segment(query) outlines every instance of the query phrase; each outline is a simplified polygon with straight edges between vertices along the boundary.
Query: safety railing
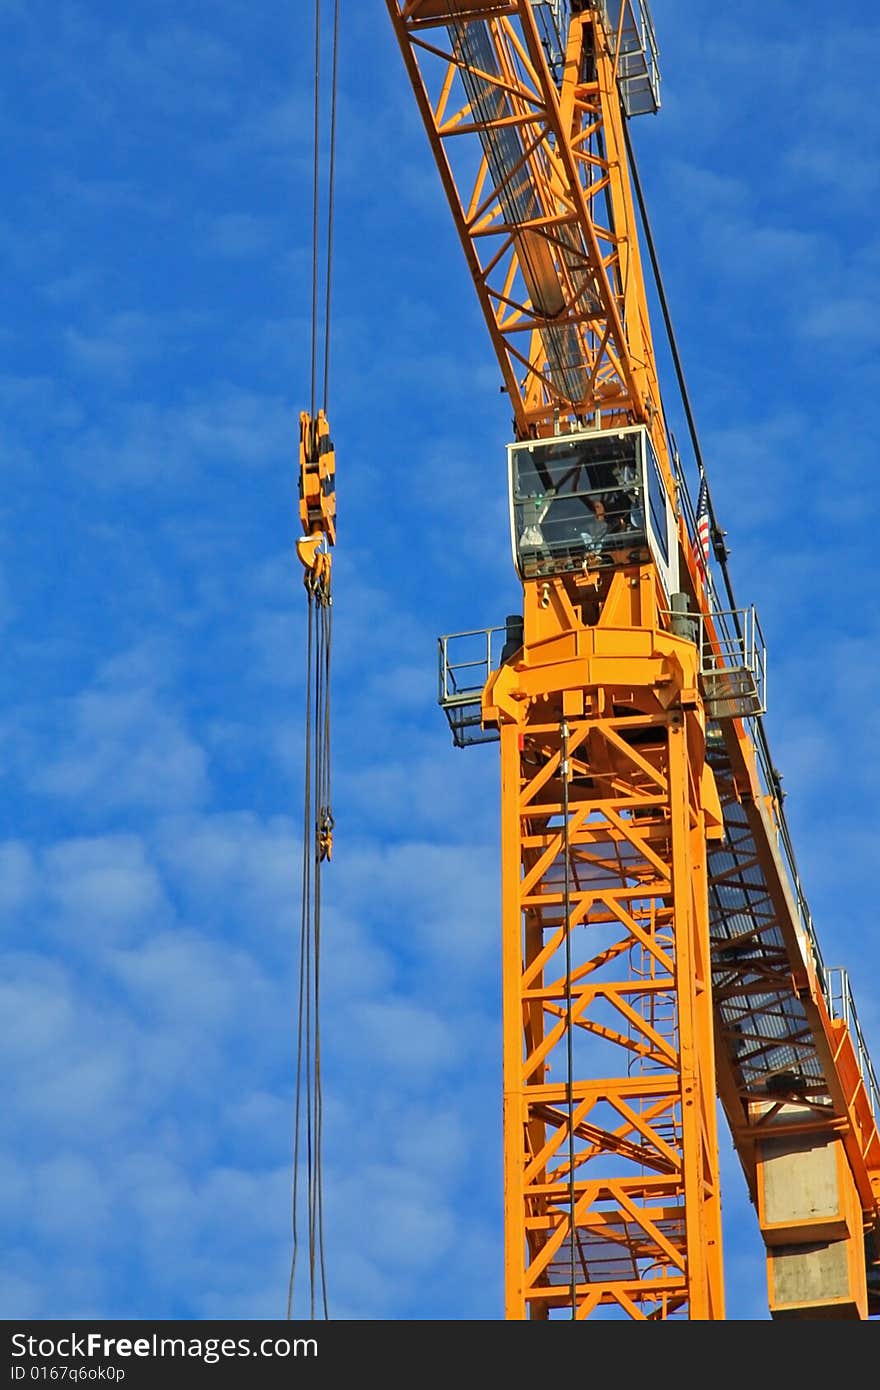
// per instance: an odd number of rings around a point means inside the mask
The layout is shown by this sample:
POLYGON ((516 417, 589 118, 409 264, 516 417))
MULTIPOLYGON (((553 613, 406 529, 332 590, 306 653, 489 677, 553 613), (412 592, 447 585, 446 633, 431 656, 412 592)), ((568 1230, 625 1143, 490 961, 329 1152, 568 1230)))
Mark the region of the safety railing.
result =
POLYGON ((872 1113, 876 1122, 880 1122, 880 1087, 867 1048, 858 1018, 847 971, 841 967, 829 967, 826 973, 827 983, 827 1003, 832 1017, 844 1021, 847 1026, 857 1054, 860 1072, 864 1081, 872 1113))
POLYGON ((481 702, 483 690, 491 672, 499 667, 507 630, 507 626, 497 626, 438 637, 439 677, 438 702, 443 709, 451 728, 455 745, 460 747, 499 740, 497 730, 483 730, 481 720, 481 702))
POLYGON ((551 72, 557 82, 561 81, 567 35, 571 17, 569 0, 532 0, 532 5, 541 39, 551 72))
POLYGON ((743 609, 715 609, 711 615, 711 623, 700 616, 700 677, 707 713, 710 718, 745 718, 765 713, 767 707, 766 699, 767 664, 766 645, 755 608, 751 606, 743 609))
POLYGON ((711 719, 747 719, 766 711, 766 681, 767 669, 766 646, 754 606, 741 609, 718 609, 711 604, 709 613, 678 610, 666 611, 665 615, 673 631, 690 639, 697 646, 699 655, 698 673, 707 716, 711 719))
POLYGON ((624 108, 628 117, 656 113, 660 106, 660 80, 658 47, 652 18, 647 0, 604 0, 602 7, 604 24, 609 37, 611 51, 616 56, 618 84, 624 108))
MULTIPOLYGON (((818 936, 803 889, 798 866, 783 806, 782 777, 772 758, 761 712, 744 719, 755 753, 760 786, 764 795, 773 799, 776 807, 778 843, 784 862, 791 892, 796 904, 799 929, 806 940, 815 965, 826 1002, 828 998, 826 971, 818 936)), ((674 437, 669 435, 669 444, 677 485, 677 500, 684 521, 689 544, 693 545, 697 534, 696 511, 674 437)), ((710 611, 714 614, 724 642, 731 642, 736 631, 736 615, 740 610, 723 606, 712 570, 708 565, 706 573, 706 590, 710 611)), ((764 680, 764 703, 766 707, 766 666, 764 680)))

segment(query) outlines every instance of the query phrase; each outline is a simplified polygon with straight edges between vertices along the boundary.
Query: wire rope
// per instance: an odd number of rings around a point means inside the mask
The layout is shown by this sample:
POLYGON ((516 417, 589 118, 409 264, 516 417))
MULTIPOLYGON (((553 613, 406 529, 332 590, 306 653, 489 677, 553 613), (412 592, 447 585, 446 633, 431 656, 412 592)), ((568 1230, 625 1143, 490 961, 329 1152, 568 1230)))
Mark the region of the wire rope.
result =
MULTIPOLYGON (((710 520, 713 551, 723 579, 734 628, 739 639, 743 641, 743 633, 727 560, 728 552, 724 540, 724 533, 718 525, 706 472, 699 438, 665 288, 626 116, 624 111, 622 120, 627 154, 661 310, 692 446, 700 477, 706 481, 706 494, 710 520)), ((799 907, 810 917, 800 887, 800 877, 786 819, 781 807, 782 797, 781 779, 774 764, 765 727, 761 717, 757 715, 752 722, 755 736, 769 780, 778 798, 781 831, 794 878, 799 907)), ((824 981, 824 967, 819 954, 817 962, 821 977, 824 981)), ((818 943, 813 939, 814 952, 818 953, 818 943)))
POLYGON ((562 784, 562 841, 564 868, 563 897, 565 956, 566 1052, 566 1087, 568 1126, 568 1156, 569 1172, 568 1191, 570 1211, 570 1284, 571 1318, 575 1321, 577 1314, 577 1281, 576 1260, 574 1090, 572 974, 569 812, 569 728, 564 720, 561 725, 560 767, 562 784))
MULTIPOLYGON (((308 600, 306 667, 303 836, 292 1195, 292 1247, 287 1296, 287 1319, 294 1317, 302 1245, 306 1245, 308 1273, 307 1305, 309 1318, 329 1318, 324 1218, 323 1105, 320 1013, 321 967, 322 865, 330 856, 332 842, 330 681, 332 640, 331 568, 327 561, 305 571, 308 600)), ((315 0, 313 174, 310 378, 310 436, 305 447, 316 452, 322 447, 316 412, 322 307, 320 303, 322 144, 322 0, 315 0)), ((326 254, 323 314, 323 379, 321 385, 322 411, 327 412, 331 330, 331 291, 340 0, 335 0, 332 22, 329 139, 326 204, 326 254)))
POLYGON ((327 207, 327 239, 326 254, 323 386, 322 396, 325 413, 328 406, 329 382, 332 268, 336 147, 339 28, 339 0, 335 0, 334 7, 332 46, 330 116, 329 157, 327 207))

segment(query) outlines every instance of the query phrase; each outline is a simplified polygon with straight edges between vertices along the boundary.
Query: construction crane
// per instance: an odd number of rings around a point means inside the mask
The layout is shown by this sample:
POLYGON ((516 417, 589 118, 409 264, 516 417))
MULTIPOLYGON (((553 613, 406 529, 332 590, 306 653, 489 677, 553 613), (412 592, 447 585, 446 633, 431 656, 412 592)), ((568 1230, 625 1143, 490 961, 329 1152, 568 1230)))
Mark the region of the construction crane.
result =
POLYGON ((513 560, 522 585, 522 610, 495 627, 439 638, 440 698, 457 745, 500 742, 505 1317, 722 1320, 725 1316, 718 1117, 726 1120, 766 1245, 770 1317, 863 1319, 880 1314, 880 1096, 845 970, 826 967, 802 887, 764 725, 767 655, 754 607, 737 607, 658 268, 630 137, 630 119, 659 109, 657 43, 645 0, 385 0, 512 406, 513 438, 507 450, 513 560), (641 248, 647 246, 692 438, 700 490, 696 504, 663 406, 641 248))

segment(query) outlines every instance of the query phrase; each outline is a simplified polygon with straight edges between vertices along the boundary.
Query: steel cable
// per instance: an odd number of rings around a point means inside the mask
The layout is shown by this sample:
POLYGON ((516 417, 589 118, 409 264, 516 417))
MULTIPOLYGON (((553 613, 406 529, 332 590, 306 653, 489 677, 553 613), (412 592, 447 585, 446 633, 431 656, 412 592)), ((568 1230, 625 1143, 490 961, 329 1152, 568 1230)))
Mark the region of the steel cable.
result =
POLYGON ((339 14, 339 0, 335 0, 332 38, 329 157, 327 204, 327 233, 325 291, 324 356, 322 401, 325 412, 328 408, 330 349, 332 264, 336 146, 338 58, 339 14))
POLYGON ((563 899, 565 955, 566 1053, 566 1086, 568 1125, 568 1151, 569 1173, 568 1191, 570 1210, 570 1283, 571 1317, 574 1321, 577 1315, 576 1238, 575 1209, 576 1205, 575 1182, 574 1085, 572 975, 570 858, 569 821, 569 728, 564 720, 561 726, 560 766, 562 785, 562 842, 564 866, 563 899))
MULTIPOLYGON (((292 1197, 292 1247, 287 1300, 287 1319, 294 1316, 300 1248, 304 1240, 308 1251, 308 1308, 310 1318, 329 1318, 324 1230, 323 1141, 323 1107, 320 1030, 322 865, 330 856, 332 842, 330 688, 332 633, 330 562, 306 572, 307 614, 303 841, 292 1197)), ((311 353, 310 405, 314 422, 318 382, 320 299, 321 92, 322 76, 321 37, 322 20, 320 0, 315 0, 315 74, 313 161, 311 353)), ((330 316, 340 0, 335 0, 332 38, 325 300, 323 308, 323 360, 322 407, 326 415, 329 384, 330 316)))

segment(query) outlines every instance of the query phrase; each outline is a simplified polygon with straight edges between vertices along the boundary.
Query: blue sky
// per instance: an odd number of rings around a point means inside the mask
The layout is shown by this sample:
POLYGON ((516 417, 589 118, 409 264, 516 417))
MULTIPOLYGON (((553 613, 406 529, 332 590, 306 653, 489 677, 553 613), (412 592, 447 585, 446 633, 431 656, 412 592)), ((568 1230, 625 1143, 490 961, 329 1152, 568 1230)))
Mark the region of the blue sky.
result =
MULTIPOLYGON (((0 1301, 5 1318, 283 1318, 289 1256, 305 599, 297 558, 297 412, 309 403, 312 6, 154 0, 0 0, 5 195, 1 212, 0 443, 4 473, 0 597, 5 649, 0 717, 5 789, 0 836, 5 1105, 0 1191, 6 1258, 0 1301)), ((504 473, 509 426, 499 376, 384 5, 343 0, 331 411, 338 461, 339 524, 334 606, 334 860, 325 878, 324 989, 327 1258, 331 1316, 367 1319, 494 1319, 502 1316, 497 749, 453 750, 436 698, 435 635, 500 622, 519 602, 508 546, 504 473)), ((848 966, 875 1063, 880 1062, 880 947, 871 910, 877 786, 876 427, 880 269, 877 73, 880 27, 864 4, 790 0, 725 7, 703 0, 655 0, 665 105, 632 131, 739 603, 756 602, 769 644, 770 742, 788 792, 786 809, 826 963, 848 966)), ((767 1318, 763 1252, 735 1158, 723 1141, 729 1318, 767 1318)))

